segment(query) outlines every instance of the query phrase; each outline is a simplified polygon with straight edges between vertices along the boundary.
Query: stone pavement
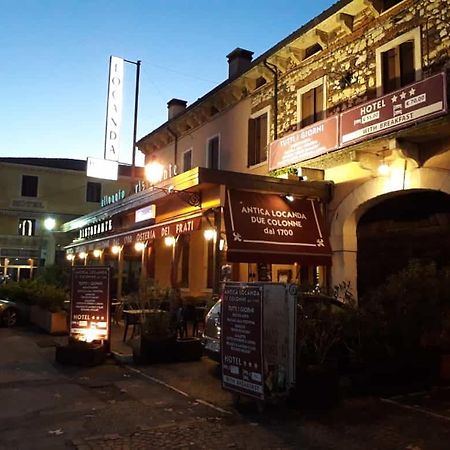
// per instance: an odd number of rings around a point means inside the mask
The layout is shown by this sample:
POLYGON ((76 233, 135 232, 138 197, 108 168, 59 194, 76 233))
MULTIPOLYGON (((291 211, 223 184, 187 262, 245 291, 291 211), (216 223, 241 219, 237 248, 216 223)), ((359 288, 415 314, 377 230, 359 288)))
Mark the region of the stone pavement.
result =
POLYGON ((246 401, 237 411, 233 406, 229 393, 222 391, 216 367, 207 359, 194 363, 147 366, 120 365, 111 359, 101 366, 90 368, 61 366, 54 363, 54 338, 22 328, 12 330, 0 329, 0 449, 40 450, 65 449, 173 449, 177 448, 224 449, 260 449, 264 448, 362 450, 372 449, 413 450, 450 450, 450 411, 441 409, 436 417, 413 408, 418 399, 396 404, 375 398, 349 399, 333 410, 313 413, 290 408, 285 405, 269 406, 259 415, 253 404, 246 401))

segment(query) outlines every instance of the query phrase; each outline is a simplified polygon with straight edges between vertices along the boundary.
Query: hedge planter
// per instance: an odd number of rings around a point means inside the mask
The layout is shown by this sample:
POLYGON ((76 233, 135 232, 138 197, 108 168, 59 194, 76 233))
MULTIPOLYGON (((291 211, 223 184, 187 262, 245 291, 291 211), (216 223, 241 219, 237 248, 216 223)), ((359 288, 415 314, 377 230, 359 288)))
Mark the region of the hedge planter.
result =
POLYGON ((65 311, 53 312, 40 308, 39 306, 33 305, 30 311, 30 321, 37 326, 50 334, 68 334, 67 314, 65 311))
POLYGON ((188 337, 186 338, 180 338, 176 340, 174 348, 174 359, 177 361, 198 361, 202 356, 202 350, 201 339, 194 337, 188 337))
POLYGON ((133 342, 133 359, 135 363, 142 364, 148 364, 168 362, 173 361, 173 356, 176 337, 174 336, 156 336, 143 334, 133 342))

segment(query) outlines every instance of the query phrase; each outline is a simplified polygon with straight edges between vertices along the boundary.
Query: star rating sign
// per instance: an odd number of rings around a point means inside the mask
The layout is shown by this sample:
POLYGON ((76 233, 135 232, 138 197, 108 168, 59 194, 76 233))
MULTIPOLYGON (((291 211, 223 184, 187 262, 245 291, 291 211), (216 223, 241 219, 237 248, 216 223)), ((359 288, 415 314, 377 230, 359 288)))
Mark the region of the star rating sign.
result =
POLYGON ((393 95, 391 99, 392 103, 396 103, 398 98, 397 95, 393 95))
POLYGON ((409 92, 410 97, 411 96, 415 95, 416 90, 414 89, 416 88, 411 88, 409 92))
POLYGON ((403 91, 400 95, 400 99, 403 100, 405 99, 407 94, 405 94, 407 93, 403 91))

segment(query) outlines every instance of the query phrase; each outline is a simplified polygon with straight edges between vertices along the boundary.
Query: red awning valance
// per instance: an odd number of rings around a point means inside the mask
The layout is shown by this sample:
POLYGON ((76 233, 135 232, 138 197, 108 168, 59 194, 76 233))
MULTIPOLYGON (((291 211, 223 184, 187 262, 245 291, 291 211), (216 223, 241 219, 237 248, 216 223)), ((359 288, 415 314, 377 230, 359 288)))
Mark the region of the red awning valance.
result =
POLYGON ((79 251, 90 251, 96 249, 106 248, 111 246, 118 245, 132 244, 138 242, 150 241, 168 236, 176 236, 180 234, 193 232, 201 229, 202 213, 197 214, 171 220, 145 227, 120 233, 115 234, 92 240, 75 243, 65 247, 67 249, 73 248, 79 251))
POLYGON ((324 230, 324 220, 318 200, 310 199, 295 199, 291 202, 281 195, 232 190, 228 190, 224 214, 228 247, 227 258, 229 262, 258 262, 288 264, 296 262, 302 264, 331 265, 331 251, 327 235, 324 230))

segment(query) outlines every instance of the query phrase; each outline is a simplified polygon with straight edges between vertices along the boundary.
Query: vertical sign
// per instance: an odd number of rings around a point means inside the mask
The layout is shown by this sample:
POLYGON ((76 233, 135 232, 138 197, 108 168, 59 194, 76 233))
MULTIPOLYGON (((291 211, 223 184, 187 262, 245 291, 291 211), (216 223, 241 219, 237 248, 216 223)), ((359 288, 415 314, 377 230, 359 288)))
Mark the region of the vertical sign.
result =
POLYGON ((263 286, 243 285, 239 286, 226 283, 224 289, 221 310, 221 344, 222 366, 222 382, 224 388, 262 400, 264 399, 263 335, 263 286))
POLYGON ((107 109, 106 126, 104 158, 108 160, 118 161, 121 120, 122 114, 123 85, 124 67, 124 63, 123 59, 117 57, 111 56, 110 61, 107 109))
POLYGON ((88 341, 101 340, 107 340, 109 335, 110 313, 109 309, 110 299, 110 268, 101 266, 77 266, 72 268, 71 304, 70 325, 70 335, 76 339, 88 341))

